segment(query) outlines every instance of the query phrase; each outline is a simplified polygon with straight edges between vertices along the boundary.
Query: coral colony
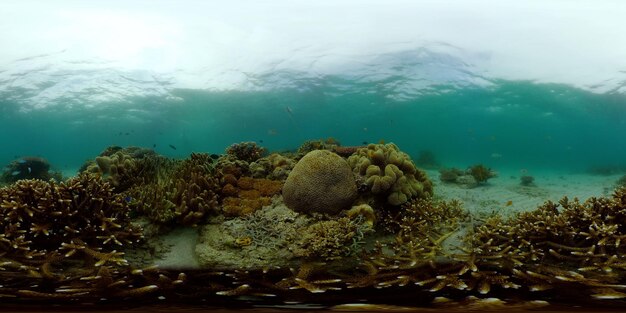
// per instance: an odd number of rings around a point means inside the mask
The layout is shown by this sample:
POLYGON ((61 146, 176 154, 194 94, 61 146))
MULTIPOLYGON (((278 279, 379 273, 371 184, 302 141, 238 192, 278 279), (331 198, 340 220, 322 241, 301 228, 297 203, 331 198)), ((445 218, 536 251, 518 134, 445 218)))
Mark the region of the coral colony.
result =
MULTIPOLYGON (((110 147, 82 167, 78 176, 64 180, 42 158, 22 158, 9 164, 2 175, 5 187, 0 188, 0 295, 6 303, 111 303, 132 298, 140 303, 165 300, 175 303, 227 303, 241 296, 277 304, 283 301, 312 301, 331 305, 365 297, 373 303, 384 298, 385 290, 406 296, 405 305, 439 307, 467 306, 477 308, 502 306, 532 308, 558 303, 615 303, 626 296, 626 261, 626 187, 620 185, 610 197, 592 198, 584 202, 566 198, 508 218, 495 215, 484 217, 470 215, 457 200, 437 200, 431 179, 394 143, 346 147, 331 139, 305 142, 296 152, 271 153, 251 142, 232 144, 222 155, 194 153, 184 160, 168 159, 149 149, 133 147, 110 147), (199 261, 197 267, 181 269, 159 268, 153 262, 165 253, 154 248, 154 242, 176 228, 194 228, 198 237, 193 257, 199 261)), ((464 169, 440 169, 442 183, 463 184, 470 188, 485 184, 496 173, 481 164, 464 169)), ((521 184, 532 184, 528 177, 521 184)))

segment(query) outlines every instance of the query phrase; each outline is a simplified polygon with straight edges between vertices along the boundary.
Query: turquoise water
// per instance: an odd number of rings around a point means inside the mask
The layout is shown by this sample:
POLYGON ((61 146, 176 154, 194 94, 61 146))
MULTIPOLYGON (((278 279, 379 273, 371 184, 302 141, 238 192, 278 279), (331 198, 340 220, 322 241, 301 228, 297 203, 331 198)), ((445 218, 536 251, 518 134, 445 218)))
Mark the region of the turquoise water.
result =
POLYGON ((344 145, 360 145, 366 142, 394 142, 414 157, 422 150, 432 151, 443 165, 459 167, 481 162, 500 170, 539 169, 563 171, 585 171, 591 168, 619 171, 626 167, 626 62, 626 43, 621 35, 626 7, 618 1, 593 2, 543 1, 493 3, 475 0, 460 4, 446 1, 343 2, 327 1, 284 3, 278 1, 217 3, 152 1, 79 3, 71 1, 48 3, 26 1, 1 4, 0 57, 0 165, 27 154, 45 157, 56 167, 70 174, 109 145, 153 147, 165 156, 184 157, 193 151, 219 153, 234 142, 255 141, 271 150, 293 150, 305 140, 334 137, 344 145))
POLYGON ((131 97, 122 103, 104 103, 95 108, 84 108, 79 97, 76 106, 67 107, 60 105, 20 113, 20 105, 3 97, 2 102, 0 163, 5 164, 17 157, 32 155, 45 157, 55 166, 65 171, 72 171, 110 145, 152 147, 163 155, 182 158, 199 151, 222 153, 226 147, 235 142, 254 141, 271 150, 295 150, 304 140, 334 137, 344 145, 361 145, 365 142, 394 142, 415 158, 424 150, 432 151, 442 164, 450 166, 465 166, 477 163, 484 163, 499 170, 548 169, 579 171, 601 167, 626 169, 626 96, 622 94, 599 94, 560 84, 543 84, 526 81, 493 80, 489 86, 437 86, 421 94, 394 99, 394 93, 385 87, 405 83, 403 76, 382 83, 341 80, 337 77, 324 77, 294 86, 260 91, 217 91, 174 89, 169 92, 176 100, 169 100, 164 97, 131 97))

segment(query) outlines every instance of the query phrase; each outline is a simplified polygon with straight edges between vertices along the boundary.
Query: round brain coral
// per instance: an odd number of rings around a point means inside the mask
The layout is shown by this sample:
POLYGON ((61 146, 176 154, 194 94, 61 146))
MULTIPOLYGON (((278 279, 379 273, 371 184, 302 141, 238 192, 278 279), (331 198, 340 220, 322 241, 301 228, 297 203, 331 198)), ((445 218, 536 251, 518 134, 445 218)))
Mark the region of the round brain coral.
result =
POLYGON ((350 207, 357 196, 357 188, 351 168, 345 160, 335 153, 325 150, 315 150, 308 153, 298 162, 290 173, 283 187, 283 197, 286 205, 293 210, 303 212, 319 212, 333 214, 350 207))
POLYGON ((371 144, 364 148, 360 149, 348 158, 348 163, 356 174, 360 175, 373 194, 386 196, 388 203, 394 206, 398 206, 406 202, 412 198, 421 198, 426 196, 432 194, 432 184, 423 172, 416 168, 408 155, 400 150, 394 143, 388 144, 371 144))

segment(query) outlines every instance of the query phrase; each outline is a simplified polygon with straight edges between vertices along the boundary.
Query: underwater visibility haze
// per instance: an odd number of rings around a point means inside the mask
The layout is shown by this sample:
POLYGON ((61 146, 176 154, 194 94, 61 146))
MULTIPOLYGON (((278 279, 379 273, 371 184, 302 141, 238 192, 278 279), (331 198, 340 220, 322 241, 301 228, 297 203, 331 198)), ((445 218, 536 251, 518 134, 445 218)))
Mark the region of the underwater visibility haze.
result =
MULTIPOLYGON (((461 306, 492 292, 517 308, 534 308, 548 299, 567 305, 573 298, 558 291, 581 283, 591 302, 612 299, 611 306, 623 306, 626 293, 623 258, 625 191, 626 168, 626 4, 619 1, 165 1, 28 1, 0 2, 0 164, 3 168, 1 195, 4 237, 0 237, 0 269, 10 282, 0 286, 0 295, 41 301, 98 302, 98 288, 124 285, 125 290, 106 295, 113 300, 154 294, 174 299, 178 288, 187 291, 205 279, 212 281, 207 295, 261 297, 274 292, 289 300, 289 290, 329 293, 341 289, 335 298, 294 297, 299 301, 335 305, 359 301, 350 288, 425 286, 419 303, 399 299, 397 305, 437 306, 442 297, 461 306), (306 162, 318 149, 332 155, 316 155, 332 174, 347 169, 348 175, 331 183, 317 176, 315 183, 336 185, 349 176, 345 193, 321 202, 311 218, 301 200, 314 207, 322 194, 308 190, 306 162), (70 238, 72 224, 56 227, 57 217, 37 218, 37 214, 58 214, 104 207, 109 209, 83 212, 102 224, 85 237, 70 238), (333 270, 332 260, 353 264, 362 280, 352 279, 349 274, 309 276, 320 259, 333 270), (86 200, 71 208, 44 208, 46 191, 70 202, 97 192, 101 202, 86 200), (551 226, 561 232, 536 241, 529 232, 552 213, 551 226), (447 268, 433 266, 433 277, 410 271, 442 257, 455 261, 447 268), (135 243, 141 236, 148 244, 124 251, 127 261, 114 250, 105 256, 112 242, 135 243), (613 224, 580 238, 571 234, 588 230, 595 213, 599 221, 609 215, 613 224), (94 272, 71 275, 61 270, 82 252, 81 264, 94 272), (518 238, 526 238, 505 263, 493 261, 500 248, 518 243, 518 238), (56 185, 26 179, 44 163, 56 185), (228 278, 206 272, 210 269, 242 269, 251 269, 228 278), (129 279, 154 260, 165 272, 145 272, 146 277, 129 279), (580 197, 581 203, 561 202, 559 211, 543 201, 559 201, 563 196, 580 197), (25 290, 20 275, 39 281, 41 287, 25 290), (46 237, 65 259, 45 254, 46 237), (22 226, 33 238, 10 237, 11 230, 22 226), (520 288, 533 295, 508 298, 506 290, 520 288), (283 221, 274 232, 263 228, 272 218, 283 221), (14 253, 28 238, 32 254, 14 253), (114 232, 115 225, 141 224, 123 233, 114 232), (557 264, 549 269, 532 267, 537 260, 557 264), (409 214, 425 214, 423 222, 409 222, 409 214), (583 203, 587 197, 606 197, 603 203, 583 203), (385 235, 397 234, 396 246, 385 242, 385 235), (298 230, 310 243, 289 238, 298 230), (368 250, 368 258, 359 259, 356 248, 368 250), (194 256, 178 259, 171 256, 182 251, 194 256), (349 248, 331 245, 328 235, 349 248), (489 216, 493 212, 524 222, 489 216), (334 234, 335 229, 351 229, 351 233, 334 234), (87 195, 70 195, 83 187, 87 195), (507 234, 518 234, 517 239, 503 240, 507 234), (216 238, 232 238, 230 243, 217 242, 216 238)), ((395 304, 373 295, 377 303, 395 304)))

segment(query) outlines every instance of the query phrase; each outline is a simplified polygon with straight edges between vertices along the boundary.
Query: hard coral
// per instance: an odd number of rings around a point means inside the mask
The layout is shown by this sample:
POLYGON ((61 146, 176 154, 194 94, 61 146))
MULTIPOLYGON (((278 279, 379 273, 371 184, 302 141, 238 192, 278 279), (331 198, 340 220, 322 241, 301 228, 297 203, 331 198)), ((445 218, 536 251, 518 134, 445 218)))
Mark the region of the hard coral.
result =
POLYGON ((266 157, 261 158, 249 164, 250 175, 255 178, 266 178, 274 180, 285 180, 295 164, 295 160, 277 153, 273 153, 266 157))
POLYGON ((82 174, 63 183, 47 182, 39 180, 21 180, 9 187, 0 189, 0 220, 0 255, 15 261, 33 264, 42 264, 55 255, 63 259, 71 259, 73 255, 94 258, 101 264, 109 262, 123 262, 119 255, 107 254, 127 245, 132 245, 142 238, 141 229, 130 223, 128 203, 120 196, 114 193, 111 185, 94 175, 82 174))
POLYGON ((163 170, 160 179, 154 183, 141 185, 130 190, 128 194, 131 199, 131 205, 139 212, 146 215, 153 221, 162 224, 195 225, 203 220, 208 214, 217 210, 219 184, 217 179, 213 177, 212 160, 208 154, 202 154, 192 153, 190 157, 163 170))
POLYGON ((232 181, 225 184, 221 191, 224 197, 222 201, 222 211, 227 216, 244 216, 252 213, 271 203, 271 197, 280 193, 283 185, 283 182, 260 178, 242 177, 232 183, 233 176, 226 176, 224 181, 232 181))
POLYGON ((494 172, 489 168, 488 168, 481 164, 478 164, 473 166, 468 169, 468 173, 473 177, 478 184, 480 184, 486 182, 487 180, 496 176, 496 173, 494 172))
POLYGON ((113 146, 107 148, 94 160, 88 162, 82 166, 80 172, 86 172, 98 174, 114 186, 117 192, 123 192, 136 185, 151 183, 157 179, 158 169, 169 161, 165 158, 156 154, 153 150, 139 147, 130 147, 124 148, 113 146))
POLYGON ((0 177, 3 182, 12 183, 24 179, 37 179, 44 180, 55 179, 58 181, 62 180, 62 175, 58 172, 51 172, 49 163, 46 159, 38 157, 23 157, 9 163, 0 177))
POLYGON ((350 255, 356 252, 353 246, 361 240, 364 234, 358 230, 360 225, 353 220, 344 217, 336 220, 321 221, 313 224, 305 228, 302 232, 303 235, 298 242, 298 247, 295 251, 296 256, 315 259, 330 260, 336 259, 350 255))
POLYGON ((226 154, 235 157, 236 159, 244 161, 249 163, 255 161, 264 156, 267 150, 264 148, 259 146, 254 142, 240 142, 242 143, 237 143, 230 146, 226 149, 226 154))
POLYGON ((385 197, 387 202, 393 206, 398 206, 408 201, 413 198, 423 198, 432 195, 432 184, 427 178, 425 173, 415 167, 409 156, 405 153, 400 151, 394 143, 389 144, 371 144, 364 148, 357 150, 357 152, 348 158, 348 162, 355 174, 360 175, 372 194, 385 197))
POLYGON ((303 212, 317 212, 333 214, 350 207, 357 196, 357 189, 354 177, 347 162, 337 154, 324 150, 316 150, 308 153, 297 163, 289 175, 283 187, 283 196, 285 204, 293 210, 303 212))

